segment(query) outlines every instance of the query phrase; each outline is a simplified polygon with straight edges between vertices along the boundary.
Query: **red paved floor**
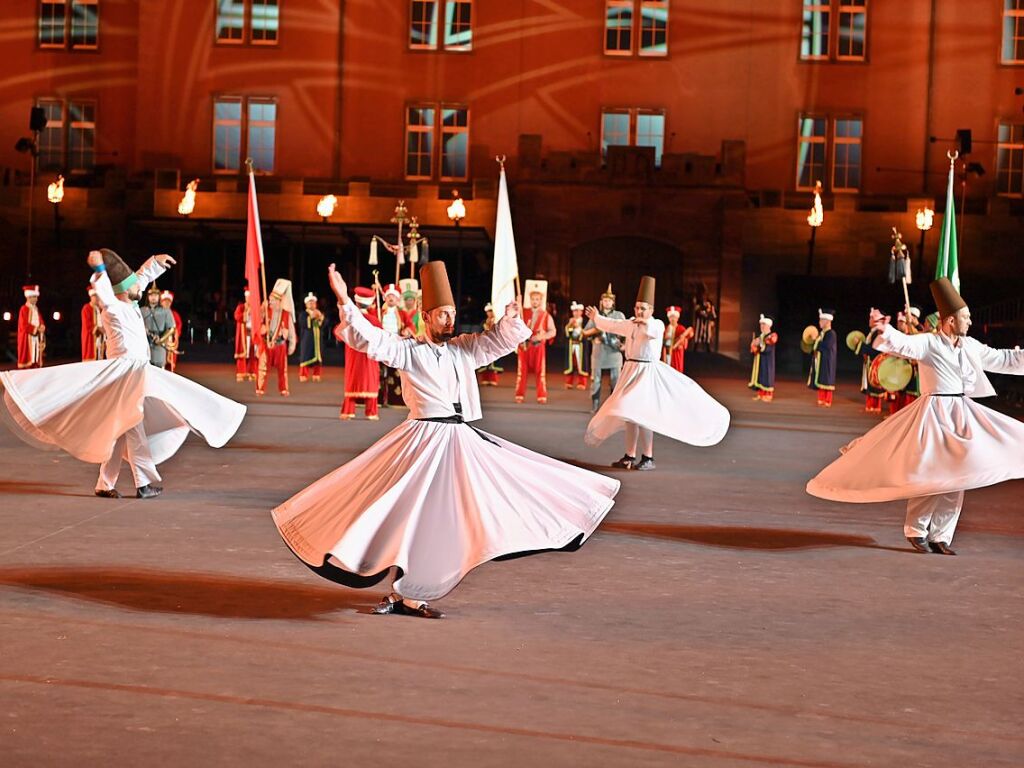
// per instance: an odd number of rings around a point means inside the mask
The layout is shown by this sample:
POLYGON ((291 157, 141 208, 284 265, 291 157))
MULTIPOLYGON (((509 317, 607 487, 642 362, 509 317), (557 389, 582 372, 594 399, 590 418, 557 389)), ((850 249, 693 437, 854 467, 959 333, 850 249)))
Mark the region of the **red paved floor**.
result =
MULTIPOLYGON (((846 442, 873 424, 850 390, 830 413, 817 410, 800 384, 782 386, 774 405, 752 402, 740 381, 703 381, 734 412, 733 428, 720 446, 699 450, 656 438, 656 473, 620 473, 624 490, 602 530, 580 552, 550 554, 482 566, 441 604, 451 616, 441 623, 365 614, 382 592, 350 592, 319 580, 295 561, 277 537, 267 511, 298 489, 353 456, 405 416, 392 409, 377 423, 337 421, 340 370, 332 368, 323 384, 294 385, 295 397, 254 400, 250 387, 233 383, 227 368, 192 364, 181 372, 252 405, 248 418, 230 446, 215 452, 193 439, 163 469, 167 491, 158 501, 102 500, 91 496, 95 470, 62 455, 33 452, 6 432, 0 434, 0 759, 4 766, 84 765, 725 766, 1018 766, 1024 763, 1022 481, 969 493, 953 558, 914 554, 902 540, 900 504, 845 506, 807 497, 802 484, 846 442)), ((622 455, 617 439, 593 451, 581 443, 589 403, 584 393, 555 391, 549 406, 514 406, 507 386, 485 392, 485 428, 556 457, 601 466, 622 455)))

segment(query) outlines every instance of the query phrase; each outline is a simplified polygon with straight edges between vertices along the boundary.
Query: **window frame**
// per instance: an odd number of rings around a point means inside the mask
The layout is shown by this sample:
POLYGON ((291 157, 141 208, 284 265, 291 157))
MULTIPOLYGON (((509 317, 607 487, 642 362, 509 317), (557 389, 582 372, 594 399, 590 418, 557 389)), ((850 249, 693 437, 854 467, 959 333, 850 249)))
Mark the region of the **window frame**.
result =
POLYGON ((437 127, 437 177, 442 182, 462 182, 468 180, 470 164, 470 146, 469 146, 471 119, 470 110, 467 104, 442 103, 438 106, 435 118, 437 127), (453 136, 462 134, 466 136, 465 162, 465 173, 461 176, 448 176, 444 175, 445 145, 446 136, 453 136), (446 110, 465 111, 465 125, 451 128, 446 130, 444 123, 444 114, 446 110))
POLYGON ((829 158, 829 135, 831 118, 827 113, 812 111, 800 112, 797 117, 797 131, 796 154, 794 166, 795 174, 795 190, 800 191, 812 191, 817 181, 830 182, 831 176, 829 172, 830 167, 829 158), (801 172, 800 159, 801 147, 804 143, 812 146, 820 143, 823 148, 822 165, 821 174, 816 174, 822 178, 812 178, 809 185, 801 185, 801 172), (821 136, 816 135, 806 138, 801 131, 803 120, 825 120, 825 133, 821 136))
MULTIPOLYGON (((639 0, 638 4, 639 18, 639 26, 634 22, 634 29, 636 40, 636 55, 645 58, 663 58, 668 56, 670 25, 670 0, 639 0), (643 48, 643 37, 645 28, 643 12, 645 8, 652 9, 664 8, 665 14, 665 51, 651 51, 645 52, 643 48)), ((638 17, 635 11, 634 20, 638 17)))
MULTIPOLYGON (((422 102, 411 102, 404 106, 403 156, 403 177, 409 181, 432 181, 435 175, 438 159, 437 123, 440 110, 438 103, 422 102), (410 174, 409 157, 409 136, 414 133, 422 133, 429 134, 431 138, 427 167, 428 165, 428 175, 410 174), (433 110, 429 123, 419 124, 411 124, 410 115, 412 110, 433 110)), ((422 156, 423 152, 417 152, 417 157, 422 156)))
MULTIPOLYGON (((38 151, 35 159, 38 172, 58 171, 63 172, 67 171, 67 108, 66 99, 59 97, 36 97, 34 101, 34 106, 46 109, 47 105, 59 107, 60 115, 59 125, 51 126, 52 118, 47 117, 48 123, 40 133, 40 137, 51 129, 56 129, 57 133, 56 152, 56 162, 51 166, 42 164, 43 153, 38 151)), ((48 149, 48 154, 53 154, 52 150, 48 149)))
POLYGON ((665 143, 667 135, 667 110, 663 108, 633 107, 602 107, 600 114, 600 157, 603 165, 607 164, 608 149, 612 146, 651 147, 655 150, 655 169, 660 168, 665 151, 665 143), (639 120, 640 116, 662 116, 661 154, 659 155, 657 146, 649 144, 639 144, 639 120), (609 115, 626 115, 627 121, 626 142, 622 143, 608 144, 604 118, 609 115))
POLYGON ((1000 19, 1001 19, 1000 49, 999 60, 1003 66, 1024 66, 1024 4, 1019 0, 1015 0, 1019 4, 1019 8, 1007 8, 1007 0, 1003 0, 1000 19), (1020 31, 1021 37, 1014 35, 1013 40, 1020 41, 1020 48, 1021 58, 1006 58, 1006 43, 1007 21, 1010 17, 1020 20, 1014 24, 1014 32, 1020 31))
POLYGON ((798 61, 804 63, 832 63, 863 64, 868 62, 870 15, 871 0, 863 0, 863 5, 845 5, 846 0, 801 0, 801 6, 797 53, 798 61), (803 55, 805 21, 804 17, 807 12, 828 14, 828 24, 825 32, 827 43, 827 53, 818 55, 803 55), (859 15, 863 17, 863 55, 843 54, 840 50, 841 33, 844 19, 852 18, 859 15))
POLYGON ((211 125, 212 129, 211 142, 211 172, 216 175, 235 175, 240 174, 244 163, 246 135, 245 120, 247 105, 245 96, 232 94, 214 94, 212 98, 211 125), (218 169, 217 164, 218 145, 217 140, 217 131, 219 126, 232 126, 236 124, 232 121, 219 119, 217 115, 217 106, 219 102, 228 103, 237 103, 239 107, 239 117, 237 122, 239 133, 238 156, 238 168, 228 168, 218 169))
POLYGON ((797 116, 796 153, 794 159, 795 183, 794 190, 802 192, 812 192, 815 188, 815 182, 821 180, 824 190, 834 194, 862 194, 863 189, 865 164, 864 157, 865 118, 862 113, 844 112, 829 113, 822 111, 810 110, 805 112, 799 112, 797 116), (847 145, 858 145, 860 149, 859 156, 858 175, 859 187, 837 187, 835 182, 836 176, 836 148, 838 144, 847 145), (803 143, 811 145, 822 145, 824 149, 820 175, 813 175, 809 185, 801 185, 800 148, 803 143), (806 139, 801 132, 801 124, 804 119, 825 120, 825 132, 823 137, 816 136, 806 139), (860 125, 859 137, 837 137, 837 125, 838 121, 858 121, 860 125))
POLYGON ((38 0, 37 4, 36 45, 38 50, 47 51, 97 52, 100 47, 100 31, 101 23, 100 14, 101 4, 100 0, 38 0), (95 43, 74 43, 73 33, 76 28, 75 21, 75 13, 76 7, 89 6, 95 8, 95 43), (46 43, 42 41, 43 21, 43 9, 47 6, 60 6, 63 10, 63 16, 61 24, 62 34, 60 43, 46 43))
MULTIPOLYGON (((605 0, 603 35, 603 51, 605 56, 618 57, 633 57, 636 44, 636 14, 637 4, 636 0, 605 0), (627 47, 610 49, 608 45, 609 35, 613 29, 609 27, 610 11, 614 8, 628 9, 630 16, 630 21, 628 29, 629 41, 627 47)), ((621 44, 622 29, 616 29, 616 38, 621 44)))
MULTIPOLYGON (((271 127, 273 131, 273 144, 271 148, 273 167, 269 170, 263 168, 253 170, 258 175, 274 175, 277 171, 277 155, 279 111, 280 107, 276 97, 255 95, 253 96, 245 96, 243 103, 244 144, 242 146, 242 156, 246 158, 252 157, 252 137, 251 132, 253 127, 271 127), (274 105, 274 121, 254 120, 251 116, 251 108, 253 104, 260 105, 274 105)), ((241 164, 244 165, 244 159, 241 164)))
POLYGON ((94 98, 69 97, 66 101, 65 112, 66 155, 65 166, 70 174, 91 173, 96 167, 96 158, 98 111, 98 101, 94 98), (72 133, 76 130, 92 130, 91 166, 78 166, 73 162, 72 133), (73 106, 88 106, 92 108, 92 121, 73 120, 72 111, 73 106))
POLYGON ((434 52, 467 53, 472 52, 474 43, 473 36, 476 14, 476 0, 407 0, 408 15, 406 29, 406 50, 417 52, 434 52), (454 9, 461 5, 469 7, 469 43, 448 42, 449 30, 448 20, 449 8, 454 9), (417 6, 429 6, 433 9, 432 34, 433 42, 421 43, 413 40, 415 12, 417 6))
POLYGON ((997 126, 996 156, 995 160, 996 174, 996 196, 1005 198, 1018 199, 1024 197, 1024 122, 1015 122, 1016 118, 999 119, 997 126), (1018 177, 1019 192, 1005 191, 1001 190, 1001 179, 1003 175, 1003 168, 999 161, 1000 155, 1003 150, 1018 154, 1020 165, 1014 169, 1012 161, 1006 175, 1008 179, 1012 179, 1015 171, 1018 177), (1004 126, 1010 129, 1010 141, 1002 141, 999 137, 999 132, 1004 126), (1016 128, 1018 138, 1015 142, 1013 137, 1016 128))
MULTIPOLYGON (((243 7, 241 30, 241 38, 221 38, 218 33, 218 19, 220 15, 220 6, 221 0, 213 0, 214 10, 213 36, 215 45, 231 48, 237 46, 248 46, 264 48, 275 48, 279 46, 281 41, 282 27, 281 20, 284 0, 276 0, 277 16, 277 26, 273 40, 262 39, 256 40, 253 36, 253 26, 254 18, 253 7, 255 0, 236 0, 243 7)), ((267 0, 261 0, 264 5, 267 0)))

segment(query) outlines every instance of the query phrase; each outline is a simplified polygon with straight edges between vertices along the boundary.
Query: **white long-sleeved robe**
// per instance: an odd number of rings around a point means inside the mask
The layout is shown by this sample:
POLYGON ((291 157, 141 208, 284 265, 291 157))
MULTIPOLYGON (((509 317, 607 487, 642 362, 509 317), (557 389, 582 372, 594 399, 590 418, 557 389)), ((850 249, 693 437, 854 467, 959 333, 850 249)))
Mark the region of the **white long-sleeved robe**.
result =
POLYGON ((503 555, 561 548, 589 537, 612 507, 619 481, 540 455, 465 424, 423 420, 455 417, 458 402, 464 421, 477 421, 482 415, 475 370, 514 350, 530 333, 520 318, 502 318, 491 331, 459 336, 442 345, 399 338, 371 325, 349 302, 342 307, 341 330, 346 343, 401 371, 403 396, 410 409, 409 418, 353 460, 296 494, 272 512, 276 526, 293 553, 323 576, 362 587, 381 579, 393 565, 402 571, 393 588, 407 599, 431 600, 449 593, 474 566, 503 555))
POLYGON ((820 498, 851 502, 875 502, 938 495, 990 485, 1010 479, 1024 477, 1024 423, 983 406, 972 399, 996 394, 984 371, 1024 375, 1024 350, 997 350, 969 337, 953 340, 941 334, 907 335, 887 325, 874 344, 881 351, 918 361, 922 397, 844 448, 841 457, 829 465, 807 484, 807 492, 820 498))
POLYGON ((593 321, 600 330, 625 337, 624 346, 625 359, 615 390, 591 419, 585 437, 586 444, 597 445, 629 423, 692 445, 709 446, 720 442, 728 430, 730 419, 729 411, 709 395, 694 381, 660 360, 664 323, 654 317, 638 324, 634 319, 619 320, 597 315, 593 321))

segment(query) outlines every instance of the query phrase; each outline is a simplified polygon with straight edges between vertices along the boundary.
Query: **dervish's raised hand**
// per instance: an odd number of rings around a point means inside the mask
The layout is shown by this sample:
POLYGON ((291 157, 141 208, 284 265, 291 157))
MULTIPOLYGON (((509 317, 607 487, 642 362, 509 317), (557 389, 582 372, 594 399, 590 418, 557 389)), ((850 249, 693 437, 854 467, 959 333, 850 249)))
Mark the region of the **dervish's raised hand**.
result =
POLYGON ((521 295, 516 297, 513 301, 506 305, 505 314, 507 318, 513 319, 520 316, 521 306, 521 295))
POLYGON ((585 310, 585 316, 590 320, 594 320, 598 313, 598 309, 594 306, 587 306, 585 310))
POLYGON ((331 263, 328 268, 328 276, 331 287, 337 298, 339 304, 343 305, 348 303, 349 299, 347 290, 347 286, 341 274, 337 271, 334 263, 331 263))
POLYGON ((101 252, 97 250, 93 250, 88 253, 87 262, 90 267, 94 268, 98 266, 103 263, 103 258, 101 252))
POLYGON ((171 266, 176 265, 176 260, 167 254, 157 254, 152 257, 165 269, 167 269, 171 266))

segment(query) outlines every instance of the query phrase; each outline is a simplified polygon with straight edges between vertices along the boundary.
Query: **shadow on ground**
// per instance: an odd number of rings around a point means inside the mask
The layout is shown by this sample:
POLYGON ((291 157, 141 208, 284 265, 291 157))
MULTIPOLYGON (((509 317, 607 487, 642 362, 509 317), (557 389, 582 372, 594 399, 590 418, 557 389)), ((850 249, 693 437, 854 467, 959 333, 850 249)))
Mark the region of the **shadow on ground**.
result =
POLYGON ((294 619, 311 620, 334 611, 347 609, 365 612, 374 604, 371 596, 336 588, 327 589, 288 583, 239 578, 215 574, 87 567, 63 568, 21 568, 0 570, 0 585, 53 593, 66 597, 146 612, 203 615, 225 618, 254 619, 294 619))
POLYGON ((907 552, 913 551, 878 545, 871 537, 858 535, 784 529, 716 526, 691 526, 636 522, 605 522, 599 529, 604 532, 675 540, 719 547, 756 550, 793 550, 832 547, 855 547, 907 552))
POLYGON ((9 480, 0 480, 0 494, 25 495, 36 495, 81 496, 92 495, 91 492, 87 494, 83 492, 70 492, 59 489, 74 487, 70 484, 62 483, 38 483, 9 480))

